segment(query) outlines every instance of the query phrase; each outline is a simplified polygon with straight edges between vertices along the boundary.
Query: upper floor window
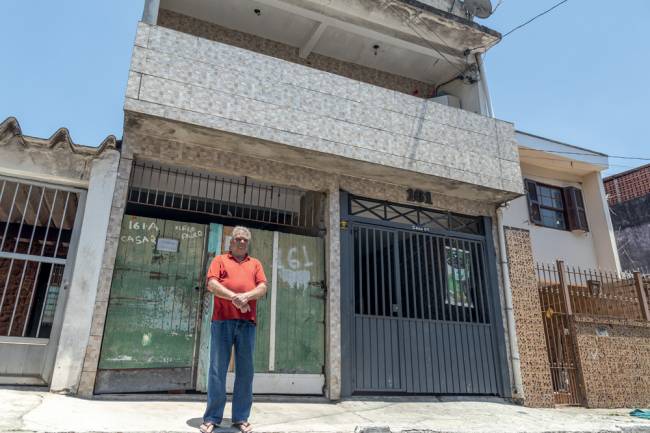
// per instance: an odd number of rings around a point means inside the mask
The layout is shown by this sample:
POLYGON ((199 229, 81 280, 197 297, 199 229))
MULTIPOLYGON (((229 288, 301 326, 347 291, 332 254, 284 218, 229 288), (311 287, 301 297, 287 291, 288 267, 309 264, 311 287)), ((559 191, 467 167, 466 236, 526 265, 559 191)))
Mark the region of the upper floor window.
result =
POLYGON ((530 219, 535 224, 543 226, 562 230, 581 231, 585 232, 588 231, 585 208, 581 190, 574 187, 566 187, 564 188, 542 184, 528 179, 525 180, 530 219))

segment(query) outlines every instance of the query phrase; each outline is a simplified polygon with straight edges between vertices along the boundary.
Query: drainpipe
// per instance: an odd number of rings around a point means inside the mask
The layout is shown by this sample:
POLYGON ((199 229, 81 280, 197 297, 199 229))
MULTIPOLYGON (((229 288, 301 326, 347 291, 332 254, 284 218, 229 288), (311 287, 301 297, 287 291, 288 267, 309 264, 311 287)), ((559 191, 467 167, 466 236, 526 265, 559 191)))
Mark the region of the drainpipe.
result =
POLYGON ((480 81, 484 96, 486 100, 486 105, 488 112, 488 117, 494 117, 493 107, 492 104, 491 99, 488 88, 487 81, 487 76, 485 70, 483 61, 481 55, 477 53, 475 56, 476 61, 479 67, 480 81))
MULTIPOLYGON (((501 271, 502 277, 508 338, 510 350, 512 369, 512 376, 514 384, 515 393, 518 398, 523 398, 523 389, 521 375, 520 357, 518 347, 513 306, 512 301, 512 291, 509 274, 509 266, 506 251, 505 235, 503 225, 503 214, 502 212, 504 205, 497 206, 497 224, 499 243, 501 271)), ((487 78, 481 54, 476 53, 475 58, 479 68, 481 86, 486 102, 487 113, 489 117, 494 117, 493 108, 487 84, 487 78)))
POLYGON ((505 308, 507 326, 508 338, 510 349, 513 379, 516 396, 523 399, 523 391, 521 375, 520 357, 519 355, 512 298, 512 291, 509 274, 509 266, 506 251, 505 235, 503 225, 503 215, 502 210, 504 206, 502 205, 497 208, 497 222, 500 256, 500 261, 502 274, 505 308))

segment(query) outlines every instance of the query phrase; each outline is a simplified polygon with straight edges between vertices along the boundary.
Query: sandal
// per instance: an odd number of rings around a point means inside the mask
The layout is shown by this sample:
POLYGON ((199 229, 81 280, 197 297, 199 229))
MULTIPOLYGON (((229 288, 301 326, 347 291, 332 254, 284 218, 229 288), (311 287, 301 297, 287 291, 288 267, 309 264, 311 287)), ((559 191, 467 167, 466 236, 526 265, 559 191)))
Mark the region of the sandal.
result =
POLYGON ((207 421, 208 422, 203 422, 199 427, 200 432, 203 433, 212 433, 214 430, 216 426, 215 423, 207 421))
POLYGON ((242 421, 244 422, 240 422, 234 423, 232 425, 233 427, 238 429, 240 433, 251 433, 253 430, 251 424, 246 421, 242 421))

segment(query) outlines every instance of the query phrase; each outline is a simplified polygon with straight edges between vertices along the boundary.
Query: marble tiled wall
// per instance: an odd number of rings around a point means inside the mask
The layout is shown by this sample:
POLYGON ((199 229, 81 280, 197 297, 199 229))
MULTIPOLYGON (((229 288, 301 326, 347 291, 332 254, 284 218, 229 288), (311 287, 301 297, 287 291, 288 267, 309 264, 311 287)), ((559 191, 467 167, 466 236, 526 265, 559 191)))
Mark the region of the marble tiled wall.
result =
POLYGON ((513 125, 383 88, 236 47, 157 26, 150 26, 140 23, 134 50, 125 105, 125 110, 216 129, 289 145, 294 147, 421 173, 515 194, 523 193, 523 188, 513 125))
POLYGON ((207 39, 224 43, 316 69, 400 92, 421 97, 427 97, 431 95, 434 89, 433 85, 419 81, 320 55, 312 52, 307 59, 301 58, 298 53, 299 49, 288 45, 231 29, 162 8, 159 13, 157 22, 159 26, 168 28, 207 39))

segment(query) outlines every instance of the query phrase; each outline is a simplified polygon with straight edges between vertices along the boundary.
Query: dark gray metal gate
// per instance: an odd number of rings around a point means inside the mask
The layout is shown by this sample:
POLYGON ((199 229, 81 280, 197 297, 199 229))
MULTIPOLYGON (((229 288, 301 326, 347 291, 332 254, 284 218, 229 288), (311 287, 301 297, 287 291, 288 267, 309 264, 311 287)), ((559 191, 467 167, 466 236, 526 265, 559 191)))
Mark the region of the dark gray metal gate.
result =
POLYGON ((352 197, 348 197, 348 229, 342 234, 344 304, 343 312, 344 342, 344 383, 350 382, 343 394, 358 393, 385 393, 506 395, 507 369, 504 363, 503 333, 493 304, 497 296, 489 270, 492 261, 488 260, 485 224, 481 219, 352 197))

